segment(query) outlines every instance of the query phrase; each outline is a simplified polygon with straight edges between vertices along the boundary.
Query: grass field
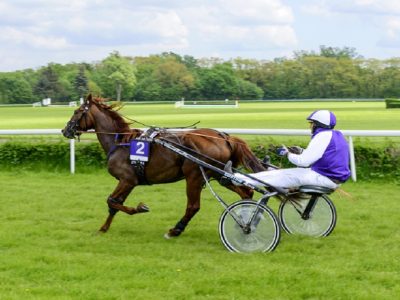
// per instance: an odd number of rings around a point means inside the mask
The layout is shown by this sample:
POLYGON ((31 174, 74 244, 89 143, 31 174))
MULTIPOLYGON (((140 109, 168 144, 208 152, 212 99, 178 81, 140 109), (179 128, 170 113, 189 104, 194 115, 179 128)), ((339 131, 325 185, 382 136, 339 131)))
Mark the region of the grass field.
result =
MULTIPOLYGON (((0 233, 0 299, 396 299, 400 293, 400 250, 398 246, 400 222, 398 215, 400 204, 399 187, 383 183, 346 183, 343 188, 353 195, 355 199, 343 198, 336 192, 332 197, 336 205, 339 219, 335 230, 328 238, 317 239, 283 234, 279 245, 273 253, 245 255, 229 253, 222 245, 217 234, 217 225, 222 209, 207 189, 203 193, 202 208, 180 238, 165 241, 163 235, 183 214, 185 207, 183 182, 149 187, 138 187, 126 202, 132 206, 142 200, 151 207, 151 213, 131 216, 119 212, 108 234, 95 234, 107 214, 105 199, 117 182, 101 170, 98 174, 36 173, 22 173, 0 172, 0 182, 5 183, 0 190, 0 203, 2 210, 0 233)), ((233 193, 217 188, 231 202, 237 199, 233 193)), ((276 210, 276 200, 270 204, 276 210)))
MULTIPOLYGON (((385 104, 381 102, 310 102, 303 103, 297 102, 289 102, 279 103, 273 102, 271 103, 240 103, 239 109, 193 109, 185 108, 177 109, 171 104, 157 104, 151 105, 145 104, 127 105, 120 111, 125 115, 147 125, 166 126, 185 126, 200 121, 199 127, 230 128, 308 128, 305 119, 315 109, 330 109, 338 116, 338 129, 400 129, 400 109, 385 109, 385 104)), ((0 129, 63 128, 71 116, 73 108, 65 107, 39 107, 34 108, 28 107, 0 107, 0 129)), ((133 124, 137 127, 144 127, 139 124, 133 124)))
MULTIPOLYGON (((117 182, 102 169, 95 172, 71 175, 67 173, 6 171, 0 170, 0 203, 2 210, 0 225, 0 299, 396 299, 400 293, 400 251, 398 245, 400 238, 400 192, 400 185, 376 180, 345 184, 343 188, 354 196, 351 200, 337 192, 332 196, 338 212, 338 224, 330 237, 318 239, 283 234, 279 245, 273 253, 245 255, 229 253, 220 242, 216 225, 223 209, 206 189, 203 193, 202 208, 181 237, 166 241, 162 235, 179 220, 185 209, 184 183, 137 187, 126 203, 134 207, 141 200, 150 206, 151 213, 133 216, 118 214, 109 232, 103 235, 95 234, 107 215, 106 199, 117 182)), ((123 108, 122 113, 145 124, 163 126, 185 126, 201 120, 199 127, 236 128, 307 128, 305 118, 312 110, 325 108, 333 110, 338 118, 338 129, 400 129, 400 109, 385 110, 384 103, 358 102, 336 102, 332 103, 258 103, 240 104, 240 109, 174 109, 173 104, 153 105, 131 105, 123 108)), ((41 108, 12 108, 0 107, 0 129, 62 128, 70 117, 73 109, 57 107, 41 108)), ((235 194, 216 187, 230 203, 238 199, 235 194)), ((387 139, 363 139, 355 142, 382 143, 387 139)), ((257 137, 246 136, 245 140, 258 141, 257 137)), ((284 141, 297 139, 290 137, 276 137, 284 141)), ((277 204, 274 200, 271 205, 276 212, 277 204)))

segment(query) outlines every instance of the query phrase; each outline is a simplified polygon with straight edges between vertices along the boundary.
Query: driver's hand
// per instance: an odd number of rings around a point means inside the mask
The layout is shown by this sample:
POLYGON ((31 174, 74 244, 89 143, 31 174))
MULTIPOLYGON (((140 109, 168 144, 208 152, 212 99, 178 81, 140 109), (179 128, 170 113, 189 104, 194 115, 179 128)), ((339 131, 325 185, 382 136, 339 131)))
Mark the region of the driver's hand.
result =
POLYGON ((283 145, 282 146, 277 148, 276 150, 276 154, 279 156, 286 156, 288 153, 289 152, 287 147, 283 145))
POLYGON ((300 154, 302 153, 304 149, 298 146, 291 146, 287 148, 290 153, 296 154, 300 154))

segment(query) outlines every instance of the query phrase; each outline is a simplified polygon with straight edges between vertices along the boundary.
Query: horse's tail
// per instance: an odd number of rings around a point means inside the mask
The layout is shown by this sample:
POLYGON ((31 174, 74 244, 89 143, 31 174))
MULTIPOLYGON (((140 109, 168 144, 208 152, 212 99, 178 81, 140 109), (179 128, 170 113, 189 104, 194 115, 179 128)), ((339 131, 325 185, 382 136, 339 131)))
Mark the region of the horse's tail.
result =
POLYGON ((232 154, 231 159, 235 167, 239 164, 242 165, 247 169, 253 172, 258 172, 266 170, 259 159, 256 156, 245 141, 237 137, 229 136, 228 142, 231 146, 232 150, 232 154))

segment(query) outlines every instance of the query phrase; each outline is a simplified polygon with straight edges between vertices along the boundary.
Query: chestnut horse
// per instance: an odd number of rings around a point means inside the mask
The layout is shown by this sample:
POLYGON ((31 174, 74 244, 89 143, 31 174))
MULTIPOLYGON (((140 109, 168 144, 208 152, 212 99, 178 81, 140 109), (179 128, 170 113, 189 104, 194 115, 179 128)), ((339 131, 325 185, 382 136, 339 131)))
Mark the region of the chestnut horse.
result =
MULTIPOLYGON (((101 99, 89 95, 83 104, 76 110, 70 120, 62 131, 64 136, 71 139, 90 129, 94 129, 100 143, 108 158, 108 172, 120 182, 107 200, 109 214, 105 222, 100 228, 100 232, 106 232, 109 228, 116 213, 122 211, 130 215, 149 211, 148 207, 140 202, 136 208, 125 206, 124 202, 135 186, 142 184, 154 184, 175 182, 182 179, 186 180, 187 205, 185 214, 177 224, 166 233, 166 238, 180 235, 192 218, 200 208, 200 194, 205 183, 199 165, 168 149, 156 143, 151 143, 151 154, 141 173, 131 164, 128 146, 118 146, 119 143, 125 142, 141 135, 143 131, 136 129, 131 129, 128 122, 115 110, 115 106, 108 105, 101 99)), ((185 149, 191 149, 206 156, 203 161, 216 166, 217 162, 225 163, 230 159, 235 167, 240 164, 254 172, 265 170, 261 164, 243 140, 211 129, 195 129, 191 130, 170 132, 162 130, 157 137, 161 137, 183 147, 185 149)), ((229 185, 226 187, 239 194, 242 199, 252 197, 253 191, 244 186, 229 185)), ((211 178, 220 179, 221 175, 208 169, 205 173, 211 178)))

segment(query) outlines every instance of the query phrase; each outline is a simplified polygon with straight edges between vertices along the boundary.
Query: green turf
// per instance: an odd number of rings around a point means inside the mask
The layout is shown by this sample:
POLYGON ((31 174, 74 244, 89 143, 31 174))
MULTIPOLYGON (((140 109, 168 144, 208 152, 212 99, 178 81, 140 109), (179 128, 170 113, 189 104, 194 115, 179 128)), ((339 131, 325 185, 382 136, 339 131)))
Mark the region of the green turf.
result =
MULTIPOLYGON (((330 109, 338 116, 338 129, 357 129, 361 130, 376 129, 400 129, 400 109, 385 109, 385 104, 381 102, 308 102, 304 103, 294 102, 275 103, 240 103, 240 107, 236 109, 205 109, 175 108, 173 104, 162 104, 150 105, 142 104, 125 106, 121 111, 124 115, 147 125, 168 126, 184 126, 200 121, 199 127, 230 128, 271 128, 304 129, 308 128, 305 118, 315 109, 330 109)), ((37 108, 23 107, 0 107, 0 129, 63 128, 71 116, 74 108, 64 107, 41 107, 37 108)), ((140 124, 132 124, 136 127, 144 127, 140 124)))
MULTIPOLYGON (((274 102, 264 103, 240 103, 239 108, 220 109, 175 108, 173 104, 141 104, 127 105, 120 110, 122 114, 139 122, 132 124, 132 127, 141 128, 153 125, 163 127, 180 127, 190 125, 199 121, 198 127, 225 128, 303 129, 308 129, 308 125, 305 119, 311 112, 317 109, 330 109, 336 113, 338 120, 337 129, 358 130, 400 130, 400 109, 386 109, 384 102, 274 102)), ((48 129, 63 128, 71 116, 74 108, 66 107, 0 107, 0 129, 48 129)), ((270 143, 277 144, 298 144, 306 146, 309 140, 309 136, 264 136, 242 135, 244 139, 252 145, 259 144, 266 145, 270 143)), ((400 143, 400 138, 372 137, 374 138, 354 137, 355 145, 359 144, 378 145, 392 143, 400 143)), ((43 138, 37 136, 0 136, 0 141, 14 139, 18 140, 22 139, 39 140, 43 138)), ((80 137, 84 140, 94 140, 95 136, 91 134, 86 134, 80 137)), ((61 137, 49 136, 45 139, 59 139, 61 137)))
MULTIPOLYGON (((397 213, 400 207, 399 185, 377 181, 344 184, 344 189, 354 195, 355 199, 350 200, 335 193, 333 197, 339 218, 335 231, 328 238, 317 239, 283 234, 281 241, 274 253, 266 254, 240 255, 227 252, 219 240, 217 226, 222 208, 206 189, 203 194, 202 208, 180 238, 167 241, 161 236, 179 220, 185 210, 184 183, 180 183, 147 187, 137 187, 127 203, 133 206, 143 200, 152 208, 149 214, 130 216, 119 213, 109 232, 104 235, 94 234, 107 216, 106 199, 116 185, 116 181, 103 170, 88 174, 80 174, 78 165, 78 173, 72 176, 67 173, 0 171, 0 202, 2 209, 0 232, 0 299, 395 299, 400 293, 399 283, 400 253, 398 245, 400 223, 397 213)), ((148 125, 169 126, 185 126, 201 120, 200 127, 239 128, 308 128, 304 118, 315 109, 331 109, 337 114, 340 129, 400 129, 400 109, 385 110, 384 103, 349 102, 321 103, 264 103, 240 104, 240 109, 175 109, 172 104, 126 106, 121 113, 148 125)), ((0 107, 0 129, 62 128, 74 110, 66 107, 32 108, 10 108, 0 107)), ((356 143, 381 143, 385 138, 356 139, 356 143)), ((226 200, 233 201, 238 197, 217 187, 226 200)), ((264 138, 245 136, 246 140, 264 144, 264 138)), ((297 140, 291 137, 278 137, 283 141, 297 140)), ((276 212, 277 205, 275 201, 270 203, 276 212)))
MULTIPOLYGON (((179 220, 185 210, 184 183, 137 187, 126 203, 132 206, 143 200, 151 207, 151 213, 131 216, 119 213, 108 233, 103 235, 94 234, 105 219, 107 210, 105 200, 117 182, 102 169, 99 173, 70 175, 66 173, 0 172, 0 204, 2 208, 0 232, 0 299, 396 299, 400 293, 399 255, 400 223, 398 216, 400 209, 399 185, 379 182, 346 183, 343 188, 355 197, 349 200, 336 192, 332 197, 336 205, 339 219, 335 230, 330 237, 318 239, 283 234, 279 245, 273 253, 245 255, 229 253, 221 244, 217 231, 217 224, 222 208, 206 189, 203 193, 202 208, 181 237, 166 241, 162 235, 179 220)), ((226 200, 233 201, 237 198, 233 193, 217 188, 226 200)), ((276 201, 270 204, 276 210, 276 201)))

